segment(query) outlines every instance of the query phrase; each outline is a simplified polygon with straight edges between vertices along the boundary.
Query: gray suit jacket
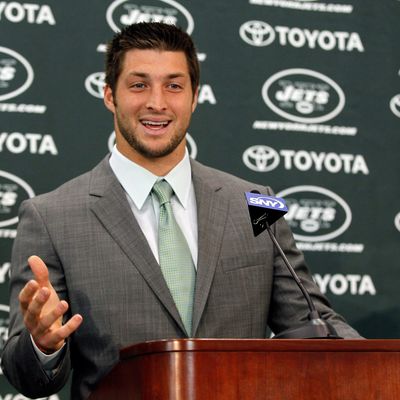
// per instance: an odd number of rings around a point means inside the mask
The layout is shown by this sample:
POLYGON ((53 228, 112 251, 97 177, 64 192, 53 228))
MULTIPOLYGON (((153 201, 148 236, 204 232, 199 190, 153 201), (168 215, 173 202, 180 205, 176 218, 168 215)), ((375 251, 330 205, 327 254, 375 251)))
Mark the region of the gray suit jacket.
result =
MULTIPOLYGON (((2 356, 4 373, 17 389, 29 397, 46 396, 59 390, 67 379, 69 372, 73 368, 72 399, 86 398, 98 382, 118 361, 119 349, 130 344, 154 339, 186 337, 184 327, 159 267, 131 211, 126 195, 109 166, 108 157, 91 171, 69 182, 52 192, 24 202, 21 208, 19 225, 12 256, 10 334, 2 356), (42 368, 33 350, 29 335, 24 327, 18 304, 18 293, 32 275, 26 261, 32 253, 42 257, 49 268, 51 280, 59 295, 69 301, 71 313, 80 313, 83 317, 83 324, 68 342, 61 362, 55 374, 50 378, 42 368)), ((307 319, 308 309, 302 295, 277 254, 266 233, 253 237, 244 192, 255 189, 270 193, 270 189, 250 183, 192 161, 192 171, 198 211, 198 264, 193 321, 193 337, 264 338, 268 326, 277 333, 307 319)), ((291 232, 283 218, 282 219, 273 225, 277 238, 297 272, 304 281, 318 309, 344 337, 360 337, 331 308, 310 277, 301 252, 296 248, 291 232)))

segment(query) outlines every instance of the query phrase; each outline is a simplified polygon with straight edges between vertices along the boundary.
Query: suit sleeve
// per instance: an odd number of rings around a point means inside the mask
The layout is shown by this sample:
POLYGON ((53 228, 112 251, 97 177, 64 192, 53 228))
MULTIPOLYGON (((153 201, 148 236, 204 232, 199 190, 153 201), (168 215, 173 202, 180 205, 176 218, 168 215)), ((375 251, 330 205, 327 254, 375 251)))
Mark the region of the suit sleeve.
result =
MULTIPOLYGON (((274 333, 279 333, 287 329, 296 327, 296 320, 299 325, 308 319, 309 310, 306 301, 279 254, 275 248, 274 261, 274 280, 272 294, 271 310, 268 323, 274 333)), ((339 335, 344 338, 362 338, 356 331, 347 324, 344 318, 333 310, 328 300, 320 291, 317 285, 314 281, 306 264, 303 253, 297 247, 290 228, 284 218, 280 218, 273 226, 277 239, 289 261, 297 273, 309 294, 316 308, 322 317, 333 325, 339 335)))
POLYGON ((71 367, 69 344, 68 342, 65 350, 57 368, 50 377, 45 371, 34 350, 29 333, 25 327, 19 307, 18 295, 23 286, 34 277, 26 261, 32 255, 37 255, 42 258, 48 267, 51 281, 60 298, 67 300, 67 292, 62 267, 55 251, 44 220, 31 199, 22 203, 20 210, 17 237, 14 242, 11 264, 10 291, 10 315, 9 336, 2 353, 2 369, 11 384, 23 394, 29 397, 44 397, 58 392, 67 381, 71 367))

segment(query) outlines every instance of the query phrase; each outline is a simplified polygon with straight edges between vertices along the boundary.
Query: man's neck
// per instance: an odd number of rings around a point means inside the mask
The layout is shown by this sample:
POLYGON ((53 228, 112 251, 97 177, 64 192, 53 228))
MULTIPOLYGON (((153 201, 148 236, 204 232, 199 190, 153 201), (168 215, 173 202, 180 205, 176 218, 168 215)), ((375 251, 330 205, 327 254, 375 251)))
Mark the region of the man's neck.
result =
POLYGON ((156 157, 152 158, 146 157, 138 153, 132 149, 128 149, 122 148, 117 143, 117 148, 120 153, 130 160, 151 172, 152 173, 157 176, 165 176, 184 158, 185 152, 184 147, 182 152, 178 147, 175 151, 163 157, 156 157))

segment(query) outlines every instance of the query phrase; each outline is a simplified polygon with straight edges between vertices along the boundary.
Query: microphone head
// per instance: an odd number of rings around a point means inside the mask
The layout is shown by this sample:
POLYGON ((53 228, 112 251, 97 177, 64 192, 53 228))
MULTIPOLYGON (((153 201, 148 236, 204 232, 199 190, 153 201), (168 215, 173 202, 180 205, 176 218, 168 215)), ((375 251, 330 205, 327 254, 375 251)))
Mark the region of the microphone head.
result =
POLYGON ((267 228, 267 224, 271 225, 288 212, 284 199, 261 194, 255 190, 251 192, 245 192, 245 195, 247 203, 254 235, 257 236, 267 228))

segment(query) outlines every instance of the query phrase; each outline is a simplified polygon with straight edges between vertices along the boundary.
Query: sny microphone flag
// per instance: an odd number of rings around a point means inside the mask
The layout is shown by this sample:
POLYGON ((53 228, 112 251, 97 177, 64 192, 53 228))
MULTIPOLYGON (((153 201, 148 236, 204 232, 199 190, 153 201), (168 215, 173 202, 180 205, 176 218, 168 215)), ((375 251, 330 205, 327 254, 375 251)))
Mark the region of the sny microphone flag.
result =
POLYGON ((274 197, 252 192, 245 192, 245 194, 248 206, 251 222, 253 229, 254 236, 257 236, 265 230, 267 226, 266 223, 271 225, 288 212, 288 209, 283 198, 274 197))

